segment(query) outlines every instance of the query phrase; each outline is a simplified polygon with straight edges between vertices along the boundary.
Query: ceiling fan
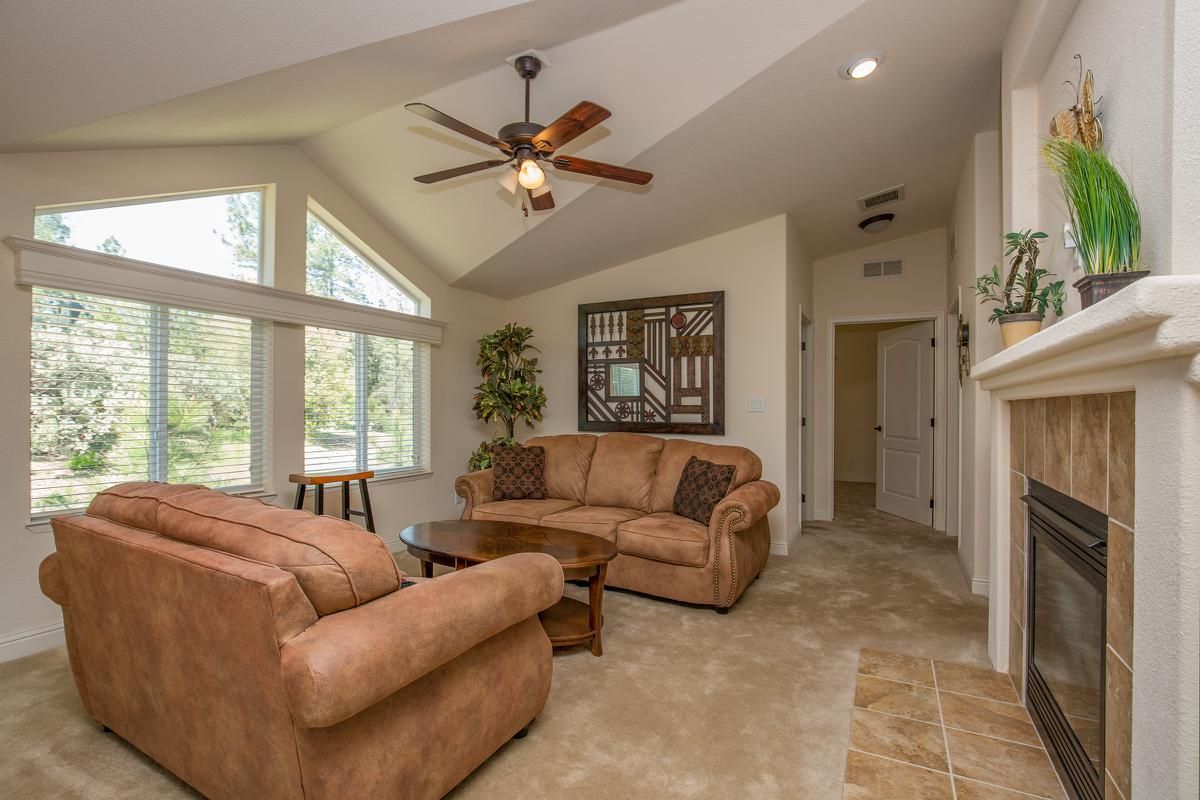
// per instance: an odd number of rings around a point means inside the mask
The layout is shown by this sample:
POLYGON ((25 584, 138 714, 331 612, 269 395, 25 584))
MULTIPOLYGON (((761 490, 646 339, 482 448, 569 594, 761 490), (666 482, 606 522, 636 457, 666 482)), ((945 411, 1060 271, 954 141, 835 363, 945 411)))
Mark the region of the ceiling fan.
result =
POLYGON ((502 126, 497 136, 493 136, 443 113, 424 103, 408 103, 405 108, 427 119, 474 140, 498 149, 505 157, 461 166, 415 177, 418 183, 429 184, 491 168, 512 163, 512 172, 502 177, 501 183, 513 193, 519 185, 524 189, 534 210, 548 210, 555 206, 543 164, 548 164, 560 170, 641 185, 647 184, 653 178, 652 173, 555 153, 558 149, 611 116, 611 111, 589 101, 582 101, 546 127, 530 121, 530 84, 542 69, 542 61, 533 54, 525 54, 514 59, 514 67, 525 83, 525 120, 502 126))

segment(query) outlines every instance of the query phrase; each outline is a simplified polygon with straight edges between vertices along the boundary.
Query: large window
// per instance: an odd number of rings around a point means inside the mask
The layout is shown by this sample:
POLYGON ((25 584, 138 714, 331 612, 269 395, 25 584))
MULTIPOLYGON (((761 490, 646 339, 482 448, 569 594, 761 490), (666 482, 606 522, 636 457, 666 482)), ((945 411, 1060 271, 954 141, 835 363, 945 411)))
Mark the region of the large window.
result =
MULTIPOLYGON (((144 480, 203 483, 215 487, 255 490, 265 486, 267 322, 164 305, 35 286, 32 293, 31 368, 31 514, 38 515, 83 507, 99 489, 121 481, 144 480)), ((261 271, 262 190, 236 192, 38 209, 35 215, 36 238, 241 281, 258 282, 261 271)))
POLYGON ((261 240, 263 189, 257 188, 243 191, 141 199, 109 203, 38 208, 35 218, 35 238, 222 277, 258 283, 261 273, 261 240))
MULTIPOLYGON (((305 383, 305 469, 312 471, 356 470, 371 469, 380 472, 422 472, 428 470, 428 345, 407 340, 310 326, 306 330, 305 383)), ((307 229, 307 293, 412 314, 419 310, 419 303, 401 288, 378 266, 372 263, 311 211, 307 229)))
POLYGON ((121 481, 148 480, 203 483, 214 487, 259 488, 263 482, 265 324, 244 319, 35 287, 33 297, 31 381, 31 510, 34 515, 82 507, 98 490, 121 481))

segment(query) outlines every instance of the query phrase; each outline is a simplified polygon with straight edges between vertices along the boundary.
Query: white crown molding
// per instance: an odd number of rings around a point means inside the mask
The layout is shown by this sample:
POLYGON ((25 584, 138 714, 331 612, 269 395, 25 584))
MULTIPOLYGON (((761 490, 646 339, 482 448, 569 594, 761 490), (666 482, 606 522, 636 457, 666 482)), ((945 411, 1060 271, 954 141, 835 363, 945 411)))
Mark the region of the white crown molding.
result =
POLYGON ((9 236, 3 241, 15 254, 15 281, 19 285, 83 292, 269 321, 337 329, 440 345, 446 323, 423 317, 385 310, 159 265, 128 258, 17 236, 9 236))

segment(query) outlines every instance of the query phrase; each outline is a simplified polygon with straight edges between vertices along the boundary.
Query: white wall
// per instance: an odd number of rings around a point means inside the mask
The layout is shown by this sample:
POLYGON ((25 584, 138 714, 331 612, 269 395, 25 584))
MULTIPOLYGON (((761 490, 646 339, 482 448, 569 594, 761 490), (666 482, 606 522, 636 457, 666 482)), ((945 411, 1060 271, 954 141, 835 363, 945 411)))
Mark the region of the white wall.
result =
POLYGON ((786 362, 787 378, 786 427, 786 481, 790 490, 784 497, 786 529, 789 542, 793 543, 802 528, 801 509, 801 497, 805 483, 803 472, 802 439, 812 429, 802 429, 800 425, 803 393, 802 355, 800 350, 801 326, 805 318, 811 320, 813 312, 813 269, 812 262, 793 220, 789 216, 786 220, 786 362))
MULTIPOLYGON (((829 379, 833 348, 832 325, 835 320, 854 321, 882 321, 888 318, 923 316, 940 320, 944 318, 947 277, 947 235, 945 227, 814 261, 814 311, 813 350, 816 385, 813 419, 809 426, 814 438, 814 463, 818 478, 814 486, 814 517, 827 520, 832 518, 833 414, 830 405, 829 379), (861 277, 862 261, 881 258, 904 260, 904 274, 901 278, 865 279, 861 277)), ((935 439, 935 494, 945 496, 944 425, 938 427, 935 439)), ((944 417, 944 385, 936 389, 936 416, 944 417)), ((945 527, 937 524, 944 509, 935 508, 935 527, 945 527)), ((940 357, 942 342, 939 346, 938 374, 945 380, 940 357)))
POLYGON ((774 551, 783 553, 789 537, 788 515, 798 515, 798 485, 788 480, 788 448, 790 440, 783 435, 789 425, 788 354, 790 347, 786 302, 788 298, 787 217, 781 215, 723 234, 703 239, 516 299, 507 305, 505 315, 535 329, 535 344, 542 349, 543 379, 549 401, 541 433, 567 433, 577 431, 577 308, 578 304, 724 289, 726 330, 725 369, 726 399, 725 437, 683 437, 747 446, 762 458, 764 477, 780 486, 782 501, 770 514, 774 551), (765 413, 746 411, 752 395, 765 399, 765 413))
MULTIPOLYGON (((972 363, 976 363, 1000 351, 1001 343, 997 326, 986 321, 992 308, 978 303, 974 291, 975 279, 1002 262, 1000 172, 1000 137, 997 131, 976 134, 962 170, 949 229, 957 231, 957 248, 948 266, 948 307, 952 306, 955 298, 960 298, 960 312, 970 327, 972 363)), ((960 388, 957 378, 951 376, 948 391, 959 391, 958 504, 959 565, 974 591, 985 594, 989 567, 988 532, 989 528, 990 404, 987 394, 968 378, 960 388)))
MULTIPOLYGON (((379 534, 394 541, 400 529, 411 522, 457 516, 452 489, 454 478, 463 471, 467 455, 484 435, 471 410, 472 387, 477 381, 474 364, 475 340, 503 319, 499 301, 445 286, 429 269, 294 146, 262 146, 0 155, 0 237, 12 234, 32 236, 34 206, 261 184, 275 184, 274 271, 277 287, 303 291, 306 202, 310 195, 430 297, 434 317, 448 322, 443 346, 432 348, 432 477, 378 482, 371 488, 379 534)), ((55 548, 51 534, 27 531, 29 494, 29 396, 30 294, 11 283, 12 252, 0 246, 0 274, 11 276, 0 284, 0 335, 6 343, 0 355, 0 450, 8 454, 0 482, 0 661, 60 642, 61 618, 58 608, 42 595, 37 585, 37 563, 55 548)), ((272 437, 274 444, 271 480, 282 504, 290 502, 292 488, 286 475, 303 469, 303 329, 277 323, 273 345, 272 437)))

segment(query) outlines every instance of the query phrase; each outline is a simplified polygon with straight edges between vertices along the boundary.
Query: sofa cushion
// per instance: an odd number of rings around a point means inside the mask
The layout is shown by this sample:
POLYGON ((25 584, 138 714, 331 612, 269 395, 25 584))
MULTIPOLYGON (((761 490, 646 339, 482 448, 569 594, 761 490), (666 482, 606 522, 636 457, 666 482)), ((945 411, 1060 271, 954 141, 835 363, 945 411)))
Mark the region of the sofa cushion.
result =
POLYGON ((526 447, 541 446, 545 453, 545 480, 548 497, 569 499, 579 504, 584 503, 589 471, 598 438, 591 434, 567 434, 563 435, 533 437, 525 443, 526 447))
POLYGON ((545 464, 545 453, 541 446, 518 446, 496 446, 491 449, 491 456, 493 475, 493 491, 492 498, 497 501, 530 499, 535 500, 545 499, 547 495, 544 476, 545 464))
POLYGON ((592 458, 585 497, 585 506, 602 506, 637 509, 643 512, 650 511, 651 492, 659 459, 665 441, 661 438, 637 434, 613 433, 599 438, 592 458))
POLYGON ((736 468, 732 465, 715 464, 692 456, 687 463, 678 484, 674 501, 674 513, 708 526, 716 506, 727 493, 736 468))
POLYGON ((762 462, 755 453, 743 447, 727 445, 716 445, 680 439, 666 440, 658 463, 651 500, 652 512, 673 511, 675 493, 685 465, 692 456, 717 464, 734 465, 736 470, 729 487, 730 491, 748 482, 760 479, 762 475, 762 462))
POLYGON ((570 500, 549 498, 537 500, 517 500, 495 501, 481 504, 473 509, 471 519, 478 519, 537 524, 546 515, 572 508, 578 504, 570 500))
POLYGON ((658 512, 618 525, 616 543, 619 553, 675 564, 697 567, 703 567, 708 561, 710 539, 708 527, 690 519, 668 512, 658 512))
POLYGON ((115 523, 145 530, 156 531, 158 524, 158 507, 162 500, 204 488, 193 484, 173 484, 143 481, 117 484, 101 492, 94 497, 87 510, 88 515, 105 519, 115 523))
POLYGON ((280 567, 292 573, 319 616, 359 606, 398 589, 403 576, 381 538, 347 521, 327 516, 317 517, 306 511, 283 509, 257 500, 230 496, 208 489, 196 489, 164 499, 159 505, 158 530, 162 536, 280 567))
POLYGON ((540 524, 545 526, 577 531, 601 537, 615 542, 617 526, 621 523, 640 517, 643 512, 630 508, 595 506, 582 506, 551 514, 541 519, 540 524))

